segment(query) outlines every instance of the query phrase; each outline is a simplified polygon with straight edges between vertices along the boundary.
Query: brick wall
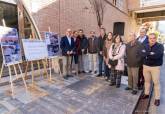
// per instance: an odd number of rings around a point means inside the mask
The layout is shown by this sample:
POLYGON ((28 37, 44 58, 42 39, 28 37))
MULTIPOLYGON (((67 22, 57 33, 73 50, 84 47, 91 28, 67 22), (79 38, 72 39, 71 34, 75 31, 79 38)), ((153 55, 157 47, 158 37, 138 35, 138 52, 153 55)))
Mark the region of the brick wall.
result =
MULTIPOLYGON (((96 19, 94 11, 92 9, 90 4, 88 0, 49 0, 45 1, 41 0, 29 0, 28 2, 24 0, 26 4, 33 16, 38 27, 41 32, 44 31, 48 31, 48 27, 50 27, 53 32, 61 33, 61 35, 65 34, 65 30, 68 28, 73 28, 71 29, 76 30, 80 28, 84 29, 85 33, 88 34, 90 30, 94 30, 98 32, 98 28, 96 19)), ((108 31, 113 31, 113 23, 116 22, 124 22, 126 23, 125 32, 126 36, 124 37, 127 37, 127 32, 131 29, 130 19, 128 14, 127 13, 127 0, 123 0, 125 1, 123 5, 123 12, 112 6, 108 4, 106 5, 106 9, 104 21, 103 25, 107 30, 108 31)), ((108 1, 112 2, 112 0, 108 1)))

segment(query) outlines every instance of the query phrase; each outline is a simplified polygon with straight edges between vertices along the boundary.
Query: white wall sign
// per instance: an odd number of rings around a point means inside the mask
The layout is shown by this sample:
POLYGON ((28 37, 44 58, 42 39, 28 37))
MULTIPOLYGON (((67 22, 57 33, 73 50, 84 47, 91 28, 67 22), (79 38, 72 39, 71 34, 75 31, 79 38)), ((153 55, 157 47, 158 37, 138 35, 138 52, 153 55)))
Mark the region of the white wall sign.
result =
POLYGON ((44 59, 48 57, 48 54, 46 42, 42 40, 34 40, 26 39, 22 39, 24 51, 26 60, 29 61, 44 59))

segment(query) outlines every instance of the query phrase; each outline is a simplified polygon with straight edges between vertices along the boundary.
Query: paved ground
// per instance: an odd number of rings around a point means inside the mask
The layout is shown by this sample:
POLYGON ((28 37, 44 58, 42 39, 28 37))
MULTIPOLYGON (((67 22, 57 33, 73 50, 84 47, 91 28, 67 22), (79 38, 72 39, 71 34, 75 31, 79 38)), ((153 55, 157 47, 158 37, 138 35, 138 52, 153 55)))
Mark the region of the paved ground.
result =
POLYGON ((150 114, 165 114, 165 62, 161 69, 160 84, 161 82, 161 103, 159 107, 154 106, 154 102, 155 98, 154 100, 154 94, 151 102, 150 110, 149 108, 149 110, 150 114))
MULTIPOLYGON (((22 82, 16 83, 14 88, 15 92, 14 98, 11 97, 9 90, 9 86, 0 86, 0 114, 131 114, 136 104, 140 94, 140 91, 137 95, 133 95, 128 91, 123 90, 126 86, 122 84, 121 88, 117 89, 116 87, 110 87, 106 81, 102 78, 97 78, 93 76, 89 75, 81 75, 83 76, 71 78, 67 81, 62 80, 59 76, 54 77, 52 82, 46 81, 48 80, 41 77, 34 78, 36 79, 36 83, 33 88, 31 84, 31 80, 27 80, 28 86, 28 90, 26 92, 22 82)), ((122 82, 125 83, 126 79, 124 77, 122 82)))

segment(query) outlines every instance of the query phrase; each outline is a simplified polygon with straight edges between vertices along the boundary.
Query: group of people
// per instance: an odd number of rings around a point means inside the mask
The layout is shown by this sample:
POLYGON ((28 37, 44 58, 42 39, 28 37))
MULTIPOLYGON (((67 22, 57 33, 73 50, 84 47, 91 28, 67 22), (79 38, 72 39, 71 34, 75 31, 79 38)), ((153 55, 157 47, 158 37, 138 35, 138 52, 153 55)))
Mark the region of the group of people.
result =
POLYGON ((73 62, 76 66, 76 74, 84 73, 89 72, 87 73, 98 74, 97 77, 105 76, 106 80, 110 82, 109 86, 116 86, 116 88, 119 88, 121 84, 121 78, 125 69, 125 66, 127 66, 128 78, 128 87, 124 88, 127 90, 131 90, 133 95, 137 94, 138 90, 144 87, 145 91, 141 98, 144 99, 149 98, 150 86, 151 79, 154 83, 155 99, 155 105, 159 107, 160 101, 160 67, 163 63, 163 59, 164 49, 163 45, 157 42, 157 36, 155 33, 145 34, 148 32, 143 27, 140 31, 139 37, 136 37, 135 33, 131 33, 127 39, 129 39, 128 43, 123 42, 122 37, 118 34, 114 34, 110 32, 106 34, 105 28, 100 28, 100 34, 97 38, 94 31, 90 31, 90 36, 87 38, 84 34, 83 30, 81 29, 77 31, 72 31, 71 29, 67 29, 65 36, 61 38, 60 47, 62 51, 63 59, 63 78, 67 79, 72 76, 71 73, 73 62))

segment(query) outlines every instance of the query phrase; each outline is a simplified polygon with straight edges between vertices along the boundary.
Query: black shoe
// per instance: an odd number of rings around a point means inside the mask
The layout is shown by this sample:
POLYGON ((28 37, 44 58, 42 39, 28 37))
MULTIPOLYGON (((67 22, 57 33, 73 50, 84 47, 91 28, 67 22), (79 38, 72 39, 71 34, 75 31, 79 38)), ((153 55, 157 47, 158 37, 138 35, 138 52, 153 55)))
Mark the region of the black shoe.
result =
POLYGON ((90 73, 92 73, 91 69, 89 72, 90 73))
POLYGON ((120 88, 120 85, 116 85, 116 88, 120 88))
POLYGON ((114 86, 115 84, 114 83, 110 83, 109 86, 114 86))
POLYGON ((72 75, 67 75, 67 77, 75 77, 72 75))
POLYGON ((94 74, 98 73, 96 72, 98 71, 94 71, 94 74))
POLYGON ((132 88, 128 87, 126 87, 125 90, 132 90, 132 88))
POLYGON ((103 74, 98 74, 97 77, 101 77, 102 75, 103 74))
POLYGON ((63 76, 64 79, 68 80, 68 76, 63 76))
POLYGON ((154 105, 157 106, 161 105, 160 104, 160 99, 155 99, 154 105))
POLYGON ((78 74, 81 74, 81 71, 78 71, 78 74))
POLYGON ((104 79, 107 81, 109 81, 109 78, 104 79))
POLYGON ((138 94, 137 93, 137 90, 133 90, 132 93, 134 95, 138 94))
POLYGON ((141 97, 141 99, 148 99, 149 97, 149 95, 147 95, 143 94, 141 97))
POLYGON ((143 88, 145 87, 142 86, 138 87, 138 90, 143 90, 143 88))
POLYGON ((82 73, 87 73, 84 71, 82 71, 82 73))

